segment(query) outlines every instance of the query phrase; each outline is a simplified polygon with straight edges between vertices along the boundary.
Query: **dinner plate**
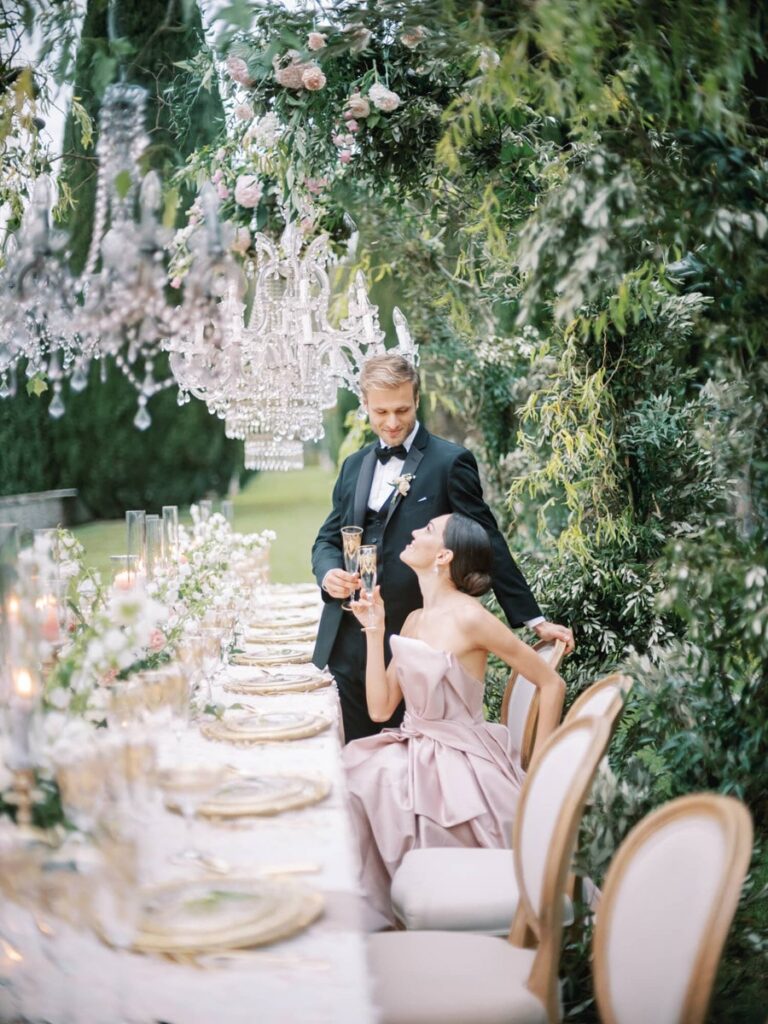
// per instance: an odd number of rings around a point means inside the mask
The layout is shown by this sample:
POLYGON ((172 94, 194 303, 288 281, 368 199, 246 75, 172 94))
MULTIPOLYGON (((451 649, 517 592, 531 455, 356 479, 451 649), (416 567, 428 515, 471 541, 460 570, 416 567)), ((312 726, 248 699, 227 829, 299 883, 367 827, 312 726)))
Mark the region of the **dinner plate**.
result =
POLYGON ((201 724, 201 732, 209 739, 224 741, 245 745, 263 742, 271 742, 306 738, 320 733, 330 726, 330 721, 326 716, 308 711, 284 711, 264 712, 249 710, 226 711, 221 719, 201 724))
POLYGON ((230 658, 230 663, 234 665, 257 666, 262 666, 297 663, 305 663, 310 661, 312 653, 311 647, 288 646, 266 645, 251 645, 250 649, 233 654, 230 658))
POLYGON ((295 674, 276 672, 271 674, 263 674, 247 679, 233 679, 222 684, 225 692, 248 695, 274 695, 282 693, 288 693, 309 692, 326 687, 331 684, 332 678, 326 675, 305 673, 295 674))
POLYGON ((322 776, 313 777, 273 774, 255 775, 236 775, 221 785, 219 789, 200 806, 197 813, 211 818, 227 818, 247 816, 267 816, 312 805, 325 798, 330 790, 330 782, 322 776))
POLYGON ((262 945, 284 939, 304 929, 319 916, 323 908, 323 899, 320 894, 298 883, 279 879, 255 878, 183 880, 145 891, 142 895, 139 931, 133 947, 138 951, 169 954, 205 952, 262 945))

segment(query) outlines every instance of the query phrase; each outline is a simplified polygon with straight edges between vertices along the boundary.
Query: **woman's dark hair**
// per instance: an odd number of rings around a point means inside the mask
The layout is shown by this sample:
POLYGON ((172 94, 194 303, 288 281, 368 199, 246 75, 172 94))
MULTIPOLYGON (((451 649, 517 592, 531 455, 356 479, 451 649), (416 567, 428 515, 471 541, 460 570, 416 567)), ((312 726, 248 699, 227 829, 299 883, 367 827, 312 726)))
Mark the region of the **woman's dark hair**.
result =
POLYGON ((452 513, 449 518, 444 531, 444 546, 453 552, 453 558, 450 564, 451 579, 459 591, 477 597, 487 592, 491 586, 492 551, 489 537, 485 529, 477 522, 459 513, 452 513))

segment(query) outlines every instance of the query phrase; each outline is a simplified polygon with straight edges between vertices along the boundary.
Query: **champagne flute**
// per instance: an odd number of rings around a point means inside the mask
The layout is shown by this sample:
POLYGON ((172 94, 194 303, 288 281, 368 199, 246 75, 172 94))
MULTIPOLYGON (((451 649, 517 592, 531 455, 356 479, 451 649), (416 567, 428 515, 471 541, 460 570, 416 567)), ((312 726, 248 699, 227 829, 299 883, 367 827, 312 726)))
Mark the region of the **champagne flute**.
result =
POLYGON ((358 570, 361 581, 361 589, 370 603, 368 615, 368 626, 373 627, 375 623, 373 604, 374 593, 377 580, 377 569, 378 553, 376 545, 363 545, 359 548, 358 559, 358 570))
POLYGON ((203 762, 186 762, 177 764, 159 772, 158 779, 160 787, 165 794, 167 802, 176 807, 182 815, 186 828, 186 840, 185 847, 171 858, 171 863, 193 865, 210 868, 225 874, 229 867, 223 861, 194 846, 192 832, 195 815, 199 807, 214 794, 226 779, 227 772, 224 766, 203 762))
MULTIPOLYGON (((358 556, 362 541, 363 529, 358 526, 345 526, 341 528, 343 552, 345 571, 354 574, 358 572, 358 556)), ((341 605, 343 610, 351 610, 350 603, 345 603, 341 605)))

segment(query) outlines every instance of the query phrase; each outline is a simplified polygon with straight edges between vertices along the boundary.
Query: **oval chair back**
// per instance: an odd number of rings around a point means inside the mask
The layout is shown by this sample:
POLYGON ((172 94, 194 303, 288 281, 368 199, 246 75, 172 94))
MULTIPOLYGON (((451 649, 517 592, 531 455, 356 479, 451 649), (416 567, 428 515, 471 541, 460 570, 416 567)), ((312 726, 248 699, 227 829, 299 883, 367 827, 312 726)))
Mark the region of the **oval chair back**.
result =
POLYGON ((748 809, 735 798, 703 793, 675 799, 647 816, 629 833, 612 860, 605 882, 595 925, 593 951, 595 989, 601 1020, 606 1024, 696 1024, 704 1021, 719 960, 751 858, 752 824, 748 809))
POLYGON ((631 677, 618 673, 613 673, 597 681, 591 685, 578 696, 569 709, 564 719, 564 724, 583 716, 592 716, 605 717, 611 724, 613 730, 617 724, 620 715, 633 684, 631 677))
MULTIPOLYGON (((539 709, 539 697, 537 687, 518 672, 513 672, 509 677, 502 700, 500 719, 501 723, 507 726, 509 734, 509 752, 513 759, 518 759, 523 770, 527 770, 535 740, 539 709)), ((565 643, 559 641, 539 641, 533 648, 556 671, 565 651, 565 643)))
POLYGON ((527 987, 546 1005, 549 1020, 558 1019, 559 1005, 558 971, 562 934, 565 887, 583 810, 598 763, 605 753, 610 737, 610 725, 605 719, 583 717, 558 728, 548 739, 533 761, 522 789, 513 828, 513 857, 519 896, 518 908, 510 935, 510 942, 520 944, 520 935, 530 929, 538 945, 527 987))

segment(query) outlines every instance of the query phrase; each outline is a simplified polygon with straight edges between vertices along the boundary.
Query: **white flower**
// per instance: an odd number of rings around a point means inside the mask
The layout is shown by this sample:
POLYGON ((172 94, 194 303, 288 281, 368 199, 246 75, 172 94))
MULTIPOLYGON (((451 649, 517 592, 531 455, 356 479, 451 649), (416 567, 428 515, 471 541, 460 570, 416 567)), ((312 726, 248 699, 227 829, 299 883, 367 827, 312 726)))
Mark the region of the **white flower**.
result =
POLYGON ((405 474, 394 478, 390 482, 390 486, 394 487, 401 496, 406 496, 410 490, 411 482, 414 478, 414 474, 405 474))
POLYGON ((237 253, 243 254, 247 251, 251 244, 251 235, 249 229, 244 227, 239 227, 236 231, 234 239, 231 244, 230 248, 237 253))
POLYGON ((500 56, 493 48, 483 47, 479 49, 478 60, 478 67, 483 72, 487 72, 499 65, 500 61, 500 56))
POLYGON ((368 94, 371 101, 378 110, 385 112, 390 112, 395 110, 401 103, 400 97, 395 92, 388 89, 380 82, 376 82, 370 88, 368 94))
POLYGON ((235 187, 235 201, 241 206, 248 208, 253 208, 257 206, 261 198, 262 192, 262 187, 257 176, 248 174, 238 176, 235 187))

